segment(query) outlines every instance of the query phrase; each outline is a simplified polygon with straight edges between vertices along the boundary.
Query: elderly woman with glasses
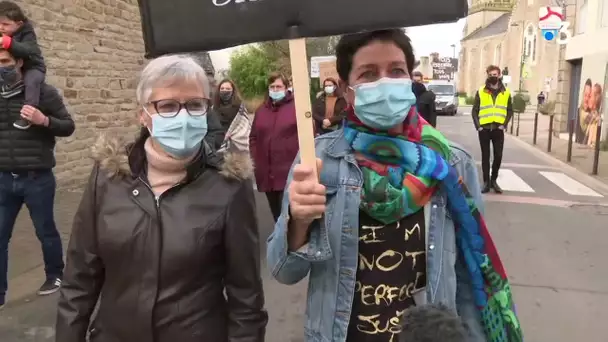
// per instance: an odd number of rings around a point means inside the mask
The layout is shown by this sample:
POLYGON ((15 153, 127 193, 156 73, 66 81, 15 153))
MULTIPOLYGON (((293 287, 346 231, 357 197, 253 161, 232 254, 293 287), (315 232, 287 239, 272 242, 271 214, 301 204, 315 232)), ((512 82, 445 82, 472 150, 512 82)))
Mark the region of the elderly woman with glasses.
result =
POLYGON ((67 265, 59 300, 56 339, 62 342, 100 341, 107 342, 153 341, 158 342, 232 341, 263 342, 267 320, 260 271, 259 239, 251 174, 251 163, 247 155, 216 157, 204 141, 207 130, 207 111, 209 107, 209 83, 203 69, 190 57, 171 55, 152 60, 143 71, 137 90, 137 99, 140 105, 139 121, 143 127, 138 139, 125 146, 116 138, 102 138, 93 149, 95 163, 73 223, 73 229, 67 253, 67 265))

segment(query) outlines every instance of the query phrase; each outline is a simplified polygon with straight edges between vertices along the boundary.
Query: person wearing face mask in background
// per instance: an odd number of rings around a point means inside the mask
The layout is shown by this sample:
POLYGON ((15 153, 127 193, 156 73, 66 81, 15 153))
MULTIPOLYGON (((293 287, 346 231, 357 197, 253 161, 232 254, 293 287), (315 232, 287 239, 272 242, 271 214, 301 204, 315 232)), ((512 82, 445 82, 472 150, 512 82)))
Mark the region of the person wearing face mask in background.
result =
POLYGON ((338 82, 332 78, 326 78, 323 83, 324 84, 323 91, 316 99, 312 107, 313 118, 315 122, 315 129, 316 135, 318 135, 334 131, 340 128, 345 117, 346 100, 344 98, 338 86, 338 82))
MULTIPOLYGON (((131 144, 114 137, 102 136, 92 150, 95 163, 75 217, 67 255, 67 266, 58 304, 56 341, 68 342, 95 341, 154 341, 158 342, 233 341, 263 342, 267 320, 260 270, 259 241, 254 192, 249 161, 233 158, 217 159, 204 139, 207 133, 207 114, 209 106, 209 82, 203 68, 188 56, 168 55, 153 60, 143 69, 136 92, 142 129, 138 138, 131 144)), ((241 154, 241 158, 249 158, 248 154, 241 154)))
POLYGON ((412 80, 414 84, 421 83, 419 84, 424 84, 424 79, 423 74, 419 71, 414 71, 412 75, 412 80))
POLYGON ((436 127, 437 117, 435 102, 436 96, 432 91, 428 91, 425 86, 422 82, 414 82, 412 85, 412 90, 416 97, 416 108, 418 112, 431 126, 436 127))
POLYGON ((249 136, 251 128, 251 120, 239 93, 235 83, 229 79, 225 79, 220 82, 214 95, 213 104, 213 109, 217 116, 221 125, 221 130, 217 135, 216 141, 221 141, 219 151, 223 152, 227 150, 245 152, 249 152, 249 136))
POLYGON ((318 178, 310 166, 301 164, 298 156, 288 178, 281 214, 268 241, 267 264, 274 278, 282 283, 292 285, 308 278, 307 302, 304 342, 396 342, 401 329, 401 313, 409 307, 430 303, 443 305, 460 316, 470 329, 469 342, 506 341, 522 341, 520 328, 513 310, 508 282, 482 216, 483 205, 476 165, 468 152, 448 140, 438 131, 422 120, 414 108, 416 100, 410 79, 415 59, 410 40, 401 28, 343 35, 336 47, 336 66, 349 107, 344 128, 315 138, 318 178), (386 294, 374 300, 374 292, 386 294), (494 301, 501 301, 502 306, 494 306, 494 301))
POLYGON ((486 83, 476 93, 471 113, 474 125, 478 133, 482 156, 482 171, 484 186, 483 184, 482 193, 487 193, 492 189, 497 193, 502 193, 502 189, 497 182, 499 172, 502 160, 504 145, 504 132, 513 115, 511 92, 502 82, 500 68, 494 65, 491 65, 486 68, 487 78, 486 83), (490 175, 490 145, 492 145, 493 157, 491 172, 490 175))
POLYGON ((250 135, 250 151, 255 167, 255 178, 258 191, 265 193, 273 216, 276 222, 280 213, 283 194, 289 170, 294 159, 299 149, 297 130, 297 123, 294 98, 292 92, 288 91, 290 84, 286 77, 279 73, 272 73, 268 79, 268 92, 265 102, 256 110, 250 135))
POLYGON ((0 141, 0 308, 4 305, 7 288, 8 246, 16 218, 23 204, 27 206, 37 236, 40 241, 45 266, 46 280, 38 291, 38 295, 46 295, 56 292, 59 288, 64 269, 62 242, 54 220, 54 201, 56 186, 53 170, 56 162, 54 152, 56 137, 66 137, 72 135, 75 129, 74 122, 67 110, 60 95, 54 87, 42 82, 38 108, 26 105, 22 68, 24 61, 14 56, 7 50, 0 48, 0 141), (14 127, 12 123, 20 117, 26 118, 32 125, 32 129, 21 130, 14 127))
POLYGON ((236 85, 230 80, 224 78, 218 85, 213 98, 213 108, 219 116, 220 123, 224 131, 227 131, 230 125, 241 109, 243 108, 240 96, 236 89, 236 85))

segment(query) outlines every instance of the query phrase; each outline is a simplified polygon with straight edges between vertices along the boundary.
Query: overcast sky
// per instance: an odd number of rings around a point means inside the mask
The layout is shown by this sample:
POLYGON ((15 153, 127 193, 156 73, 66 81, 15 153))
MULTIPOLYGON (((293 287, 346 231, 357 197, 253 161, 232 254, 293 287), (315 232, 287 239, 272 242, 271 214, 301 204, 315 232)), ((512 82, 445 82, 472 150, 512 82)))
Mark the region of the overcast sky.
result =
MULTIPOLYGON (((437 52, 442 56, 452 57, 453 51, 452 44, 456 44, 456 55, 457 57, 460 49, 459 41, 462 37, 462 30, 464 26, 465 20, 463 19, 456 23, 431 25, 421 26, 408 28, 408 34, 412 40, 415 51, 417 57, 424 56, 428 56, 430 53, 437 52)), ((236 48, 232 48, 210 52, 216 70, 228 69, 230 55, 236 48)))
POLYGON ((419 58, 421 56, 428 56, 430 53, 437 52, 442 56, 452 57, 453 51, 452 44, 455 44, 456 57, 458 56, 460 48, 460 40, 462 37, 462 32, 465 22, 464 18, 456 23, 431 25, 408 28, 408 33, 412 41, 416 56, 419 58))

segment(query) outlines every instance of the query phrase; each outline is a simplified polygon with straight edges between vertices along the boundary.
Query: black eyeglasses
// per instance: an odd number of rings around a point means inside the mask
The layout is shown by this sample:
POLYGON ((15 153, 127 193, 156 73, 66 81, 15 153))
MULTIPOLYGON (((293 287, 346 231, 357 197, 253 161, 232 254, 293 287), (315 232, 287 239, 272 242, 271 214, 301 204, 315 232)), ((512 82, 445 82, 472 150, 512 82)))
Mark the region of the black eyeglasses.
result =
POLYGON ((163 117, 168 118, 175 117, 179 112, 184 107, 190 116, 202 116, 206 114, 208 110, 209 106, 209 100, 204 98, 193 98, 183 103, 173 99, 168 99, 153 101, 150 102, 153 106, 157 114, 163 117))

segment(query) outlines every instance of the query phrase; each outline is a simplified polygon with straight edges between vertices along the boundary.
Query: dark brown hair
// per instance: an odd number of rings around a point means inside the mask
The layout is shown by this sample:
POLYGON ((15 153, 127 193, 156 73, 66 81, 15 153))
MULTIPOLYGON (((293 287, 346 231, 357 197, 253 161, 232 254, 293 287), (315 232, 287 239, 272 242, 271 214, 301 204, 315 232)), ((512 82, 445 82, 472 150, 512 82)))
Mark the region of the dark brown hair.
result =
POLYGON ((486 69, 486 73, 488 74, 493 71, 498 71, 499 75, 501 72, 501 71, 499 67, 495 65, 489 65, 486 69))
POLYGON ((240 105, 242 101, 242 99, 239 91, 236 85, 232 80, 228 79, 223 79, 222 81, 218 83, 216 90, 213 96, 212 103, 214 107, 217 107, 221 105, 220 92, 220 88, 223 84, 228 83, 232 86, 233 92, 232 97, 230 103, 232 105, 240 105))
POLYGON ((357 51, 375 41, 385 42, 389 42, 394 44, 402 50, 405 56, 408 74, 411 75, 414 69, 415 57, 410 38, 405 33, 404 29, 389 29, 385 30, 379 30, 368 32, 343 35, 335 48, 336 54, 336 68, 341 80, 348 82, 348 77, 352 69, 353 58, 357 51))
POLYGON ((337 80, 331 77, 327 77, 323 82, 323 88, 325 87, 325 83, 329 81, 330 82, 334 85, 334 95, 337 97, 341 97, 342 95, 342 93, 338 84, 337 80))
MULTIPOLYGON (((277 80, 281 80, 284 84, 285 88, 289 88, 290 84, 289 79, 283 74, 279 72, 274 72, 269 75, 267 83, 268 87, 277 80)), ((269 90, 267 90, 266 95, 266 101, 270 101, 269 94, 269 90)))
POLYGON ((268 85, 269 85, 273 83, 277 80, 280 79, 284 84, 287 89, 290 85, 290 82, 288 78, 284 75, 282 73, 276 72, 274 72, 270 74, 268 78, 268 85))
POLYGON ((17 22, 24 22, 24 23, 28 21, 28 19, 21 7, 15 3, 11 1, 0 1, 0 17, 5 17, 10 20, 17 22))

